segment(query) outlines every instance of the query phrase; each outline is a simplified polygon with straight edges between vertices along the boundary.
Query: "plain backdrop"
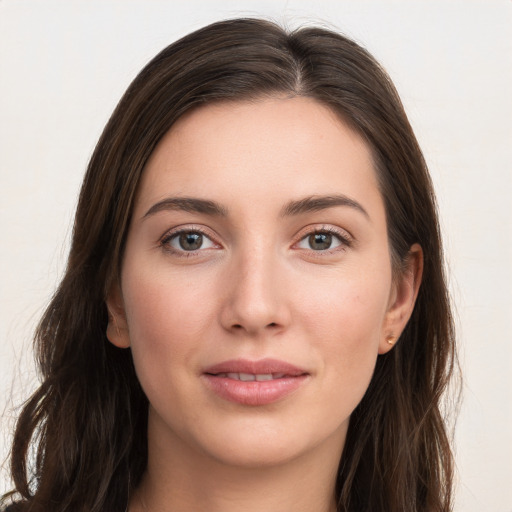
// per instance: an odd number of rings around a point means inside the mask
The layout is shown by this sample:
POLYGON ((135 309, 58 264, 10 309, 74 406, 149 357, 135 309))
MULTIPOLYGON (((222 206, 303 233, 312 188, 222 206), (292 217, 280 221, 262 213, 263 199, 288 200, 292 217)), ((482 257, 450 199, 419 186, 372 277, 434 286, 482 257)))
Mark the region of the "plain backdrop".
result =
MULTIPOLYGON (((96 141, 118 99, 139 70, 159 50, 177 38, 212 21, 229 17, 264 15, 292 27, 313 22, 337 29, 364 45, 381 61, 396 83, 430 167, 438 195, 464 375, 464 399, 458 421, 455 441, 458 469, 457 512, 512 512, 512 39, 512 2, 508 0, 415 1, 411 0, 262 1, 194 0, 181 1, 123 0, 80 1, 0 0, 0 413, 0 462, 6 457, 17 407, 37 383, 30 346, 33 328, 60 277, 65 264, 74 209, 82 176, 96 141)), ((0 492, 9 488, 5 469, 0 476, 0 492)))

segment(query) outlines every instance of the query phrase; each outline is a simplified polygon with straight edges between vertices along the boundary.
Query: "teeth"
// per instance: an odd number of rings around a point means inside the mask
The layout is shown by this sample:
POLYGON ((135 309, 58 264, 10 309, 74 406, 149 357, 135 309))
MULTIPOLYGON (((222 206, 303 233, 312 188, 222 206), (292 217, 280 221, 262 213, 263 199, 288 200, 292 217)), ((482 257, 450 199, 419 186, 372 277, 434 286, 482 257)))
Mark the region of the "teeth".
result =
POLYGON ((266 381, 274 379, 272 374, 258 374, 254 377, 256 377, 256 381, 266 381))
POLYGON ((239 373, 235 373, 229 372, 231 373, 220 373, 216 375, 219 377, 226 377, 231 379, 243 381, 247 382, 256 381, 267 381, 275 379, 283 378, 286 374, 282 373, 266 374, 259 374, 239 373))

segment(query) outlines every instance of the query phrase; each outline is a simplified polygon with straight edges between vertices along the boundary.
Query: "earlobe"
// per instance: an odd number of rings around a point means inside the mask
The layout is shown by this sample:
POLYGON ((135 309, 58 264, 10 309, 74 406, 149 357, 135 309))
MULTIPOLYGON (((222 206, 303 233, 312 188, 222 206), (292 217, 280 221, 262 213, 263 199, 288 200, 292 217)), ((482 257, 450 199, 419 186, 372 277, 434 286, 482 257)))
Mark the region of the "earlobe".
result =
POLYGON ((107 338, 111 343, 119 348, 126 348, 130 347, 130 341, 124 308, 122 305, 121 292, 118 285, 116 284, 111 289, 106 300, 106 305, 108 313, 108 321, 106 333, 107 338))
POLYGON ((385 354, 394 347, 413 312, 414 307, 421 283, 423 272, 423 252, 420 244, 413 244, 409 251, 405 267, 393 286, 392 294, 390 298, 390 302, 383 325, 382 338, 379 347, 379 354, 385 354))

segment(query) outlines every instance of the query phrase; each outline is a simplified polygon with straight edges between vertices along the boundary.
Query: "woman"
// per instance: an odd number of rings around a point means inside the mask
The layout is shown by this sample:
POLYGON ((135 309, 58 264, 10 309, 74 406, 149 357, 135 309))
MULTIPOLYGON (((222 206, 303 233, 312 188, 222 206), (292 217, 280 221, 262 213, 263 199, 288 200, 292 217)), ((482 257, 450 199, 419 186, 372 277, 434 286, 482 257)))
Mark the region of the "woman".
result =
POLYGON ((452 458, 439 402, 453 369, 454 341, 433 191, 422 155, 390 79, 367 52, 348 39, 323 29, 307 28, 290 33, 265 20, 245 19, 213 23, 169 46, 153 59, 134 80, 109 121, 93 155, 82 187, 66 274, 37 331, 38 354, 44 381, 20 414, 11 454, 17 511, 89 511, 288 510, 327 511, 446 511, 451 509, 452 458), (35 445, 35 464, 27 457, 35 445))

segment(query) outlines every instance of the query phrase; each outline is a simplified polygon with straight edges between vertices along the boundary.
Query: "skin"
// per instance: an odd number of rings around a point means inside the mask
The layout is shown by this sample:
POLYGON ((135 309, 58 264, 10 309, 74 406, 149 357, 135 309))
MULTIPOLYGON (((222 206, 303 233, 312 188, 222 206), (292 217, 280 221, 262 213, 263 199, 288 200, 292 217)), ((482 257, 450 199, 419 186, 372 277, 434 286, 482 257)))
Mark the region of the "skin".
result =
POLYGON ((147 472, 131 504, 131 510, 205 510, 222 512, 260 510, 334 511, 334 484, 350 416, 367 389, 378 356, 393 348, 386 339, 399 336, 411 314, 421 278, 422 256, 420 247, 412 246, 405 273, 393 279, 384 204, 379 191, 370 152, 366 143, 328 108, 311 99, 297 97, 208 105, 184 115, 160 142, 147 164, 135 203, 124 256, 120 284, 113 287, 106 302, 112 315, 107 334, 111 342, 120 347, 131 347, 138 377, 150 401, 147 472), (257 360, 268 357, 286 361, 306 370, 308 376, 297 390, 274 403, 253 407, 229 401, 212 392, 201 379, 205 367, 233 358, 257 360), (151 208, 167 198, 196 198, 218 202, 224 215, 159 207, 151 208), (288 204, 309 197, 342 195, 357 204, 334 205, 316 210, 283 215, 288 204), (202 232, 204 245, 193 251, 183 250, 176 231, 202 232), (330 247, 312 245, 310 235, 316 231, 326 234, 330 247))

